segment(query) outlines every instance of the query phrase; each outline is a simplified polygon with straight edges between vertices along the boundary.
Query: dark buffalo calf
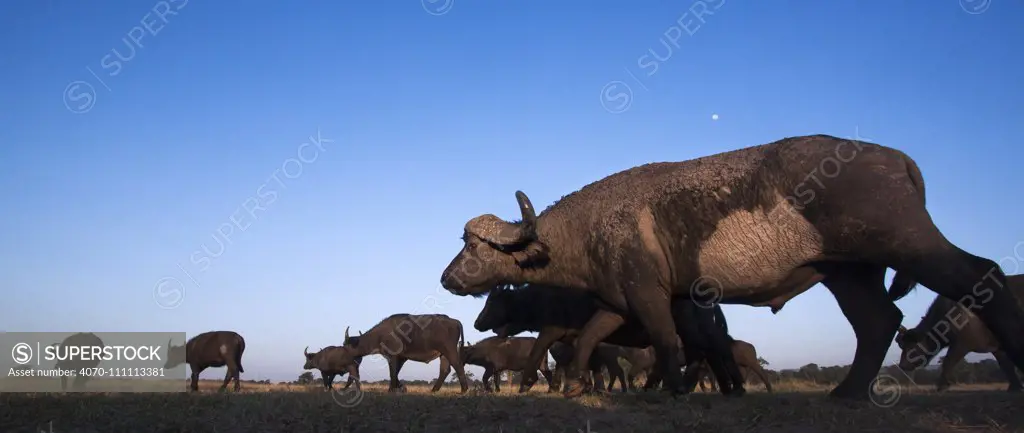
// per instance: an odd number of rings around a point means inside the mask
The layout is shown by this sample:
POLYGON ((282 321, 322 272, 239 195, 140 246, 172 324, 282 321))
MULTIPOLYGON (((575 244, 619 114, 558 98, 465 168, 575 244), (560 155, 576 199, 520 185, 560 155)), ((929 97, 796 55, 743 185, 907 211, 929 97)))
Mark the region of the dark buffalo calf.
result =
POLYGON ((360 389, 360 385, 356 378, 358 375, 358 369, 362 361, 362 357, 355 358, 353 362, 346 362, 353 359, 346 355, 345 349, 341 346, 328 346, 315 353, 308 353, 308 346, 304 351, 304 356, 306 360, 303 369, 305 370, 318 369, 321 374, 321 378, 325 389, 331 390, 335 376, 349 374, 348 380, 343 389, 348 389, 354 382, 356 385, 356 389, 360 389))
POLYGON ((168 345, 168 358, 165 364, 165 368, 172 368, 184 362, 188 364, 191 370, 191 380, 190 387, 193 392, 198 391, 199 374, 206 368, 228 366, 224 381, 220 387, 221 391, 225 390, 229 382, 234 378, 234 390, 238 391, 240 387, 240 373, 244 372, 241 361, 245 346, 244 338, 236 332, 230 331, 210 331, 196 336, 188 340, 184 346, 172 346, 169 340, 168 345))
POLYGON ((534 337, 513 337, 509 338, 495 337, 489 337, 474 344, 463 346, 461 353, 464 363, 481 366, 485 369, 482 379, 485 390, 490 391, 490 384, 489 380, 493 375, 495 391, 500 392, 500 374, 507 370, 524 372, 540 370, 548 383, 552 383, 552 375, 545 358, 539 363, 529 363, 529 354, 536 341, 534 337))

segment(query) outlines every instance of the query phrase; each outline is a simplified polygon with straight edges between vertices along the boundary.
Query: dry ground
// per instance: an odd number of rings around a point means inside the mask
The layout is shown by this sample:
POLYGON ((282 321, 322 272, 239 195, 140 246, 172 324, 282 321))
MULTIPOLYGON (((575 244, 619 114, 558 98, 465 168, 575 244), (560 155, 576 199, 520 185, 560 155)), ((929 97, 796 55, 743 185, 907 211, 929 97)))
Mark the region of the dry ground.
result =
POLYGON ((538 384, 530 394, 518 395, 506 386, 500 395, 487 395, 475 390, 459 396, 457 387, 448 386, 432 396, 427 387, 409 386, 407 394, 388 394, 381 385, 364 385, 362 394, 333 394, 312 387, 244 384, 241 394, 215 392, 220 382, 202 381, 200 394, 85 394, 0 394, 0 432, 283 432, 526 432, 533 433, 556 432, 727 432, 750 431, 791 432, 885 431, 900 432, 946 431, 1024 431, 1023 395, 1010 395, 999 386, 960 386, 943 395, 920 389, 888 388, 888 408, 868 403, 837 403, 824 399, 827 388, 798 383, 777 383, 775 395, 762 392, 759 384, 751 386, 752 392, 741 399, 728 399, 718 394, 697 394, 674 400, 661 392, 620 394, 589 396, 570 401, 546 392, 547 384, 538 384))

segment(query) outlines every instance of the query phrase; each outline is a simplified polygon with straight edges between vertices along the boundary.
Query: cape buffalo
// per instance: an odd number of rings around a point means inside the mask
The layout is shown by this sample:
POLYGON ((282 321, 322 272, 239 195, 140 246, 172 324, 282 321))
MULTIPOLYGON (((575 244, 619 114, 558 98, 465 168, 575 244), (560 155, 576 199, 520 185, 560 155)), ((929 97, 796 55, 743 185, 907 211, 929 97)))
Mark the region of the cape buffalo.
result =
POLYGON ((362 361, 362 357, 354 358, 354 362, 350 363, 344 362, 353 358, 346 356, 345 349, 341 346, 328 346, 315 353, 308 353, 308 345, 304 350, 304 355, 306 359, 303 369, 305 370, 318 369, 321 373, 321 378, 325 389, 330 390, 334 388, 332 386, 335 376, 349 374, 348 380, 343 389, 348 389, 355 381, 356 389, 360 389, 360 385, 356 378, 358 375, 358 369, 362 361))
POLYGON ((529 354, 536 341, 534 337, 514 337, 510 338, 498 337, 489 337, 474 344, 464 346, 461 351, 462 361, 466 364, 478 365, 485 369, 482 379, 485 390, 490 391, 490 384, 489 379, 494 375, 494 384, 496 392, 500 392, 499 378, 501 373, 506 370, 517 371, 527 371, 540 370, 549 385, 553 379, 547 364, 546 356, 538 363, 529 363, 529 354))
POLYGON ((191 370, 190 390, 194 392, 198 391, 199 374, 206 368, 228 366, 224 381, 219 390, 224 391, 230 381, 234 379, 234 390, 238 391, 240 387, 240 373, 244 372, 241 361, 245 346, 244 338, 236 332, 230 331, 210 331, 195 336, 188 340, 184 346, 174 346, 168 340, 168 358, 163 368, 172 368, 183 363, 187 363, 191 370))
POLYGON ((940 294, 975 309, 1017 367, 1024 369, 1024 312, 1005 288, 1005 276, 995 262, 966 252, 947 240, 933 222, 925 206, 924 180, 916 163, 902 151, 876 144, 824 135, 790 137, 770 143, 679 162, 650 163, 612 174, 564 197, 537 215, 526 194, 516 191, 523 221, 510 223, 492 214, 479 215, 464 224, 464 246, 442 273, 441 285, 456 296, 482 295, 498 284, 535 283, 594 292, 605 304, 592 321, 580 342, 602 341, 623 319, 609 319, 609 315, 633 315, 650 334, 670 390, 685 394, 672 315, 672 297, 692 298, 705 302, 709 296, 724 304, 771 305, 773 300, 823 283, 832 293, 857 336, 857 346, 849 375, 830 393, 830 397, 866 399, 903 315, 886 293, 884 279, 887 266, 898 271, 896 280, 917 282, 940 294))
MULTIPOLYGON (((1016 371, 1015 365, 1003 350, 999 341, 979 318, 959 304, 941 296, 937 296, 918 325, 914 328, 909 330, 901 325, 895 341, 902 350, 899 367, 904 370, 910 371, 928 364, 935 355, 944 348, 949 348, 941 364, 941 373, 937 385, 937 391, 945 391, 950 385, 950 377, 955 367, 969 353, 992 353, 1008 380, 1008 392, 1018 392, 1024 389, 1016 371)), ((1009 287, 1019 302, 1024 301, 1024 275, 1019 274, 1006 277, 1009 287)))
MULTIPOLYGON (((72 390, 79 390, 83 389, 85 384, 92 376, 88 375, 79 374, 79 370, 83 368, 93 368, 98 366, 101 361, 99 357, 89 357, 85 360, 78 356, 78 359, 73 359, 67 358, 56 362, 54 368, 65 370, 73 370, 76 374, 72 382, 72 390)), ((104 344, 100 338, 92 333, 76 333, 67 337, 59 344, 54 344, 50 347, 94 346, 99 347, 104 347, 104 344)), ((68 376, 61 375, 60 379, 62 391, 67 391, 67 386, 68 376)))
MULTIPOLYGON (((402 388, 398 375, 406 360, 428 363, 440 357, 440 374, 431 391, 436 392, 441 388, 453 366, 458 377, 463 394, 468 391, 468 382, 459 353, 464 344, 463 326, 459 321, 442 314, 413 315, 402 313, 389 316, 366 332, 354 337, 349 337, 349 328, 346 326, 344 343, 345 353, 344 363, 354 362, 354 359, 373 354, 380 354, 388 361, 390 376, 389 392, 396 392, 402 388)), ((360 380, 356 371, 356 381, 360 380)))
MULTIPOLYGON (((499 286, 492 288, 474 326, 479 331, 493 330, 500 336, 509 336, 524 331, 535 331, 539 333, 530 359, 539 361, 556 340, 574 346, 576 353, 571 359, 591 359, 595 342, 591 340, 589 348, 581 348, 577 338, 596 314, 604 310, 598 308, 599 301, 587 292, 534 284, 524 284, 515 289, 499 286)), ((720 306, 710 309, 695 308, 695 303, 675 303, 674 316, 681 335, 689 335, 694 344, 682 346, 692 352, 686 357, 698 362, 704 359, 704 353, 716 349, 725 353, 708 358, 721 372, 722 394, 739 395, 743 393, 741 380, 726 383, 730 373, 740 375, 728 347, 727 334, 723 333, 725 322, 720 306), (722 344, 710 345, 711 340, 721 340, 722 344), (696 325, 696 321, 711 322, 703 326, 696 325), (716 315, 720 325, 715 327, 716 315), (705 336, 693 334, 711 334, 705 336)), ((637 320, 626 320, 620 316, 610 315, 620 321, 621 325, 604 338, 604 342, 621 346, 642 348, 652 344, 648 334, 637 320)), ((578 361, 569 368, 573 379, 566 391, 566 396, 578 396, 582 391, 579 374, 588 370, 578 361)), ((526 391, 538 378, 533 373, 524 376, 520 392, 526 391)))

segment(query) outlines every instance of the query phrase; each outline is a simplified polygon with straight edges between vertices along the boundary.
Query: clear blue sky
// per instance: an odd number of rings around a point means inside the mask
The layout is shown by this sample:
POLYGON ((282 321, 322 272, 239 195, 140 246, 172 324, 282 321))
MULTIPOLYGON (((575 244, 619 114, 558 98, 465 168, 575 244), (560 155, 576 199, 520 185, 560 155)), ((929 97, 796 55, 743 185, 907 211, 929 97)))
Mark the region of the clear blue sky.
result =
MULTIPOLYGON (((174 15, 148 14, 150 2, 19 1, 0 5, 0 42, 4 55, 0 182, 3 186, 0 329, 14 331, 181 331, 236 330, 247 338, 244 378, 294 379, 301 371, 303 348, 339 344, 346 324, 364 330, 391 313, 443 313, 464 321, 470 341, 483 338, 471 325, 484 300, 451 295, 439 288, 440 273, 460 248, 463 223, 484 212, 516 219, 515 189, 525 190, 539 208, 601 177, 642 163, 683 160, 796 135, 820 133, 861 138, 902 149, 918 161, 927 182, 928 207, 943 233, 966 250, 994 259, 1008 256, 1023 237, 1021 178, 1024 77, 1024 2, 994 0, 983 14, 969 14, 956 2, 801 2, 801 6, 730 0, 701 22, 685 14, 691 2, 490 2, 458 0, 443 15, 430 15, 419 2, 189 2, 174 15), (602 87, 616 79, 629 84, 634 97, 627 111, 612 115, 601 104, 602 87), (186 296, 176 309, 161 309, 154 298, 154 284, 168 275, 183 282, 186 296), (223 252, 206 266, 189 260, 221 249, 212 236, 235 215, 239 225, 223 252), (331 141, 315 156, 307 145, 300 175, 294 162, 280 169, 317 130, 331 141), (240 208, 254 199, 266 207, 253 218, 240 208), (78 79, 95 88, 92 100, 81 95, 89 86, 67 86, 78 79), (664 59, 652 73, 650 49, 664 59), (124 41, 143 35, 133 54, 124 41), (679 37, 669 56, 664 36, 679 37)), ((766 308, 726 306, 733 336, 753 343, 774 369, 850 363, 856 346, 852 330, 828 291, 820 286, 795 299, 776 317, 766 308)), ((935 294, 922 287, 899 303, 909 325, 915 325, 935 294)), ((437 362, 406 364, 403 378, 434 378, 437 362)), ((386 378, 383 361, 368 361, 364 378, 386 378)), ((155 298, 171 304, 174 293, 155 298)), ((220 368, 203 377, 223 377, 220 368)))

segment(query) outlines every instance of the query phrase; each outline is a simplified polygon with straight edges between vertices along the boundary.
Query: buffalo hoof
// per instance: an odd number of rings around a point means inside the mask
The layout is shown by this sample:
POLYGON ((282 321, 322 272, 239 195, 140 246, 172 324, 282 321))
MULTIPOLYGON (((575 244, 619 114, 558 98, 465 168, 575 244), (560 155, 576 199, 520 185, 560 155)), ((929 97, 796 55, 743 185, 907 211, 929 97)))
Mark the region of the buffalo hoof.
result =
POLYGON ((870 400, 869 389, 865 388, 864 390, 858 390, 852 387, 845 387, 839 386, 832 390, 827 396, 831 399, 849 401, 855 401, 870 400))
POLYGON ((564 393, 564 397, 568 399, 576 398, 582 396, 584 392, 583 387, 578 383, 574 383, 569 386, 564 393))

